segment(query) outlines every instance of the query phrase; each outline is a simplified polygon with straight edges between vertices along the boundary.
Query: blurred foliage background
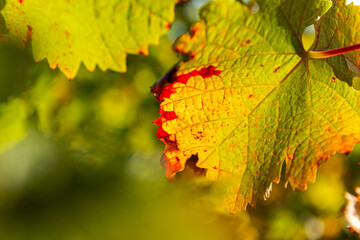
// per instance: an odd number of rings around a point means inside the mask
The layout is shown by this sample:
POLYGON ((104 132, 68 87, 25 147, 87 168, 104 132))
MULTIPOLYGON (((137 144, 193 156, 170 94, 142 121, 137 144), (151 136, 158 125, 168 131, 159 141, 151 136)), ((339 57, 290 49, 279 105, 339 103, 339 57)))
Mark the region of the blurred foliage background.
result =
MULTIPOLYGON (((176 20, 167 36, 162 37, 160 45, 151 47, 149 56, 128 56, 128 73, 102 72, 98 70, 91 73, 82 68, 76 78, 69 82, 59 70, 51 71, 46 61, 35 63, 32 57, 30 44, 25 51, 3 43, 0 47, 0 239, 11 240, 31 240, 168 239, 352 239, 357 239, 347 230, 341 211, 345 203, 344 195, 346 191, 353 192, 354 186, 360 186, 359 162, 360 156, 359 146, 348 156, 336 155, 320 167, 315 184, 310 183, 306 193, 283 188, 284 182, 274 185, 270 200, 259 200, 256 207, 235 215, 230 215, 214 210, 209 202, 207 187, 203 185, 198 186, 186 181, 169 184, 160 165, 160 158, 164 145, 155 136, 157 127, 151 123, 158 117, 158 104, 148 88, 180 59, 171 49, 171 43, 197 19, 197 10, 206 0, 193 0, 176 5, 176 20)), ((310 45, 313 32, 311 26, 304 35, 304 42, 310 45)))

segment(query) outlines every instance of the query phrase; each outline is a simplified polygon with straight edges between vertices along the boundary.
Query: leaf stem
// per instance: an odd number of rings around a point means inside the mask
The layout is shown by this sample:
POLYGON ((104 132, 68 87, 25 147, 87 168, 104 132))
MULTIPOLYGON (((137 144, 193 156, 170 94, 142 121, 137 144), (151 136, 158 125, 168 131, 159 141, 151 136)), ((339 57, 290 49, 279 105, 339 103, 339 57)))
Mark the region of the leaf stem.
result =
POLYGON ((360 44, 356 44, 351 46, 324 51, 309 51, 308 53, 308 57, 312 59, 319 59, 326 58, 339 55, 342 54, 358 50, 360 50, 360 44))

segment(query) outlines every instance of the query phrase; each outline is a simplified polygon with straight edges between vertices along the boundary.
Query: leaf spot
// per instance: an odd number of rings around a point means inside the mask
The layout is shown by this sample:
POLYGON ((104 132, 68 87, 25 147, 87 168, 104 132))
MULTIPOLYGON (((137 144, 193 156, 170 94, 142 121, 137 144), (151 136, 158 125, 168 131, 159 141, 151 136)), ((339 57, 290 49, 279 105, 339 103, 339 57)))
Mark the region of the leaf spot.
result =
POLYGON ((24 46, 28 40, 31 39, 32 39, 32 27, 29 25, 27 25, 27 32, 26 37, 23 41, 24 46))
POLYGON ((275 68, 273 72, 276 73, 280 68, 280 66, 279 66, 275 68))
POLYGON ((171 29, 172 25, 169 21, 166 25, 166 29, 169 29, 167 30, 171 29))
POLYGON ((70 34, 66 29, 64 32, 67 39, 69 39, 70 35, 70 34))

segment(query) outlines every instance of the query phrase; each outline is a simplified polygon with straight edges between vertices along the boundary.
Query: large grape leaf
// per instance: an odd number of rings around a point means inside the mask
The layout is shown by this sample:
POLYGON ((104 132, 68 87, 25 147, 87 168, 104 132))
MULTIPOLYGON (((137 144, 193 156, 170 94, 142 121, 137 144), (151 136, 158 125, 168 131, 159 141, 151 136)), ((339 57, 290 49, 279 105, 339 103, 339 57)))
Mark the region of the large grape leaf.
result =
POLYGON ((178 0, 158 0, 154 1, 142 0, 116 0, 104 1, 76 0, 72 1, 66 0, 47 1, 35 0, 8 0, 1 12, 5 19, 8 31, 7 37, 19 43, 24 43, 31 39, 35 62, 47 58, 52 69, 58 67, 69 78, 74 78, 82 61, 89 71, 93 71, 97 64, 103 71, 109 69, 122 72, 126 72, 126 54, 148 54, 148 44, 158 43, 160 36, 167 32, 174 17, 173 7, 178 0))
POLYGON ((174 50, 190 55, 190 60, 179 63, 173 82, 163 88, 158 98, 162 100, 159 112, 162 116, 154 122, 159 126, 157 135, 166 145, 162 160, 165 166, 167 178, 173 178, 177 172, 183 171, 187 160, 194 155, 198 158, 197 167, 206 170, 206 177, 215 181, 221 186, 223 199, 222 205, 233 213, 246 208, 248 204, 254 205, 257 198, 263 196, 268 197, 273 182, 279 183, 282 167, 285 162, 285 182, 290 184, 293 189, 305 190, 309 181, 314 182, 317 169, 320 164, 336 152, 349 153, 360 140, 360 94, 339 78, 330 62, 325 59, 310 59, 300 40, 305 27, 313 23, 331 7, 332 2, 324 0, 257 0, 260 8, 256 14, 252 14, 245 5, 235 1, 225 0, 207 3, 200 11, 200 21, 193 26, 190 34, 182 35, 174 45, 174 50))

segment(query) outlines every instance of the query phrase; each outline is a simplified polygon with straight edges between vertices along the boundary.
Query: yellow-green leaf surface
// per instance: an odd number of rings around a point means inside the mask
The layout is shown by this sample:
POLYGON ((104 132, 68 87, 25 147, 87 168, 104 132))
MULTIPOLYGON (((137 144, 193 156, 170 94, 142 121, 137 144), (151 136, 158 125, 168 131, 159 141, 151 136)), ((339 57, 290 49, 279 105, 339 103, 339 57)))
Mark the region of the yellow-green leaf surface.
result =
MULTIPOLYGON (((344 46, 349 46, 360 43, 360 32, 358 31, 360 28, 360 7, 352 4, 346 5, 346 0, 333 0, 333 6, 326 15, 325 15, 316 23, 317 35, 318 33, 317 40, 314 45, 314 48, 318 50, 323 50, 340 48, 344 46)), ((344 81, 351 83, 353 75, 360 76, 360 61, 359 52, 350 52, 339 56, 333 57, 328 60, 337 75, 344 81)))
POLYGON ((360 93, 338 78, 331 64, 324 59, 309 59, 300 39, 304 29, 315 21, 331 7, 331 1, 317 0, 302 1, 296 0, 257 0, 260 8, 256 14, 252 14, 245 5, 235 1, 221 0, 207 3, 200 11, 200 21, 191 28, 192 34, 185 34, 176 41, 173 49, 191 55, 190 60, 180 63, 174 77, 174 82, 164 87, 159 97, 162 101, 160 105, 160 118, 154 122, 160 126, 157 135, 166 145, 162 160, 166 168, 167 178, 173 178, 177 172, 184 170, 186 161, 194 154, 198 158, 197 167, 205 169, 207 178, 216 181, 222 190, 222 205, 233 213, 246 208, 249 203, 253 205, 259 197, 268 197, 273 182, 280 182, 281 168, 285 168, 285 182, 298 189, 305 190, 309 181, 314 182, 318 166, 336 152, 348 153, 360 139, 360 93))
POLYGON ((72 0, 43 1, 39 0, 8 0, 1 13, 5 19, 8 31, 7 37, 20 43, 24 43, 31 39, 35 62, 47 58, 52 69, 57 67, 69 78, 74 78, 82 61, 89 71, 93 71, 97 64, 101 70, 109 69, 121 72, 126 72, 126 54, 137 54, 141 53, 147 55, 149 44, 157 43, 160 36, 167 32, 174 17, 174 7, 176 0, 157 0, 153 1, 143 0, 112 0, 108 1, 72 0))

